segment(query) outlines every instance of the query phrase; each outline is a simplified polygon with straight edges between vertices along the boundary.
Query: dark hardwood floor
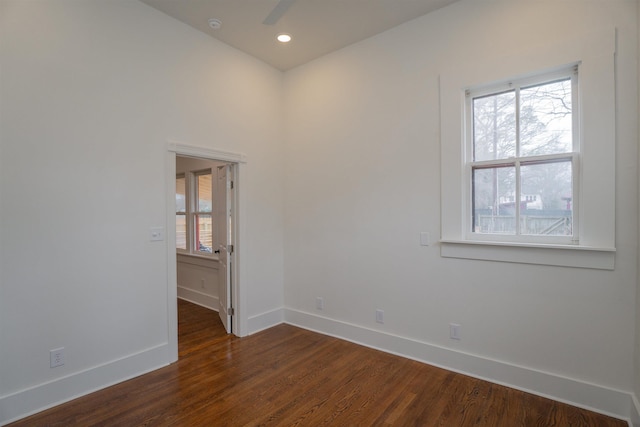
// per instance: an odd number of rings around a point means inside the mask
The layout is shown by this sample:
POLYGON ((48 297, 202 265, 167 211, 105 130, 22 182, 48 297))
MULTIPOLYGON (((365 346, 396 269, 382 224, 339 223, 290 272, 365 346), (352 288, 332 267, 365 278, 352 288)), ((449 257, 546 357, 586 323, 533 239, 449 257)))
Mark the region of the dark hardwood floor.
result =
POLYGON ((396 426, 627 426, 626 422, 518 391, 287 325, 281 325, 245 338, 225 334, 216 312, 179 300, 179 361, 167 367, 80 398, 14 423, 11 427, 28 426, 255 426, 259 425, 300 426, 396 426))

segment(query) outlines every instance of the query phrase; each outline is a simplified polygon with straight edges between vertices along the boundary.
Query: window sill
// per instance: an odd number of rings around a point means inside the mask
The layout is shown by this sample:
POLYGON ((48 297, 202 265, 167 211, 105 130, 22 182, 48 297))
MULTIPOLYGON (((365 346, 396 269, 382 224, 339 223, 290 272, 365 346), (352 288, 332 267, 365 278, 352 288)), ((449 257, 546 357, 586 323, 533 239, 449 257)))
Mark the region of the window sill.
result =
POLYGON ((202 255, 189 253, 185 253, 177 252, 177 261, 184 263, 197 265, 205 267, 210 267, 213 262, 217 264, 218 260, 217 255, 202 255))
POLYGON ((602 248, 589 246, 534 244, 459 240, 441 240, 441 257, 506 262, 594 269, 613 270, 615 266, 615 248, 602 248))

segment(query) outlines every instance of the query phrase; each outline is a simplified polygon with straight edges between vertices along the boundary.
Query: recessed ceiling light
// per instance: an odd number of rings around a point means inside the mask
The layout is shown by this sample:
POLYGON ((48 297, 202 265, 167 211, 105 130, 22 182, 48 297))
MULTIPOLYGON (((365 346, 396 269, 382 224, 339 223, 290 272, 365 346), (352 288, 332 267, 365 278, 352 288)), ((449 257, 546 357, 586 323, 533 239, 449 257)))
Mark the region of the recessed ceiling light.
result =
POLYGON ((215 30, 217 30, 221 28, 221 21, 218 19, 214 18, 210 18, 208 21, 208 23, 209 27, 215 30))
POLYGON ((279 42, 283 43, 287 43, 291 41, 292 37, 288 34, 284 34, 283 32, 283 34, 279 34, 276 38, 279 42))

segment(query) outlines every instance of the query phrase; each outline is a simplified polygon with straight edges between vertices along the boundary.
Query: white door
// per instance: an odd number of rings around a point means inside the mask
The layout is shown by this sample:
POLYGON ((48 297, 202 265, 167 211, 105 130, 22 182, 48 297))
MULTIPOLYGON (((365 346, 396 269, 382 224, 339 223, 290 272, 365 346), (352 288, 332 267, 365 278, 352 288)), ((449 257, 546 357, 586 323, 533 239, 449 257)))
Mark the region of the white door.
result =
POLYGON ((216 206, 216 233, 218 246, 216 251, 219 255, 219 283, 218 287, 219 303, 219 315, 227 332, 231 334, 232 328, 232 314, 231 287, 232 255, 233 251, 232 238, 233 227, 232 220, 232 197, 233 193, 232 170, 232 165, 226 165, 217 167, 217 182, 215 206, 216 206))

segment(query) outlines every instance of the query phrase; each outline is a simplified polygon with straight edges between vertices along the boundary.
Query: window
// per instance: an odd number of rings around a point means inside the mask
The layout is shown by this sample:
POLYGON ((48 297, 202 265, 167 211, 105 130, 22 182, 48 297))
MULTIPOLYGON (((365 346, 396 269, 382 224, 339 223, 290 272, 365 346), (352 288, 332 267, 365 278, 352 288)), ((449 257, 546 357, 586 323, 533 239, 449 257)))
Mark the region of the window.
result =
POLYGON ((467 144, 467 176, 470 192, 467 202, 469 206, 469 238, 494 239, 502 241, 536 241, 550 243, 574 243, 578 241, 576 222, 576 190, 579 186, 579 148, 576 119, 580 114, 574 114, 577 95, 577 66, 564 71, 485 88, 467 90, 465 107, 467 144))
POLYGON ((508 53, 488 49, 468 60, 452 55, 450 64, 444 66, 439 77, 440 113, 441 257, 601 269, 613 269, 615 265, 616 195, 615 30, 601 29, 556 40, 554 44, 523 44, 508 53))
POLYGON ((195 211, 193 216, 194 234, 197 245, 194 250, 197 252, 212 253, 213 236, 212 227, 212 175, 211 170, 194 174, 196 186, 195 192, 196 196, 195 205, 195 211))
POLYGON ((180 250, 187 250, 188 245, 187 240, 187 236, 186 217, 187 213, 186 184, 186 179, 184 174, 176 176, 176 248, 180 250))
POLYGON ((213 254, 213 223, 212 210, 213 206, 212 169, 208 169, 188 174, 177 174, 176 179, 176 249, 180 252, 208 255, 213 254))

